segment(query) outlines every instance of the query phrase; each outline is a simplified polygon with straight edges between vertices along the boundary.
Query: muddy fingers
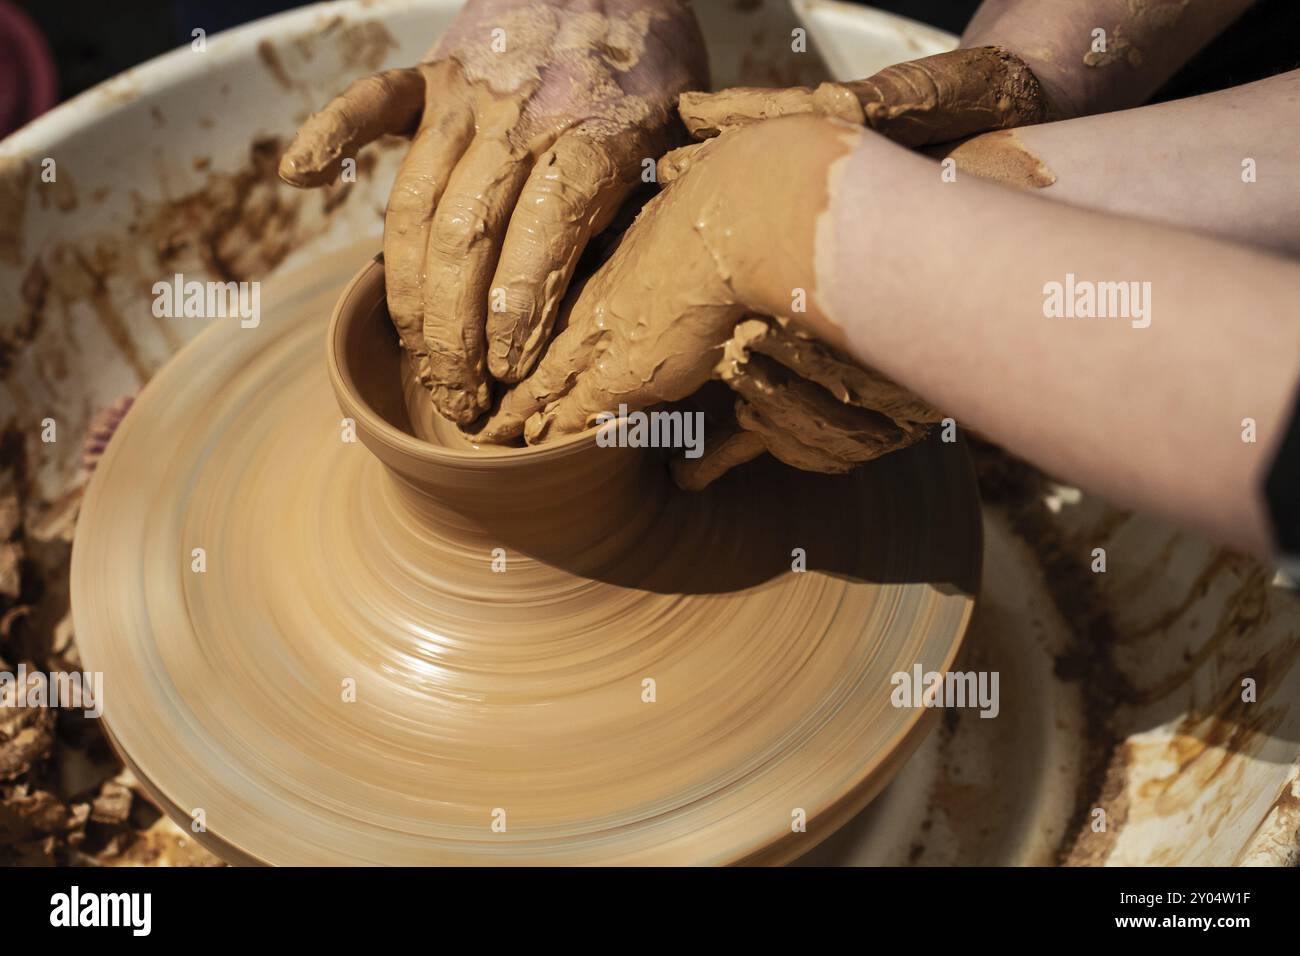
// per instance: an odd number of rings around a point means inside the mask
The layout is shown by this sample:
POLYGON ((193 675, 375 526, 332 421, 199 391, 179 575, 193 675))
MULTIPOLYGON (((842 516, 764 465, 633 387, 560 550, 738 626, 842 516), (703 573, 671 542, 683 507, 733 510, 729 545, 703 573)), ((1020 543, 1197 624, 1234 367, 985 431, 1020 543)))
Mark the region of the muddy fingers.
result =
POLYGON ((580 256, 591 238, 608 226, 631 191, 640 183, 641 161, 658 153, 660 138, 634 134, 610 138, 601 134, 597 126, 580 126, 565 133, 535 164, 518 198, 491 282, 487 320, 489 372, 499 381, 514 384, 531 372, 551 335, 562 299, 580 256))
POLYGON ((909 432, 940 421, 943 416, 919 398, 878 372, 863 366, 844 354, 793 327, 787 319, 749 318, 737 325, 735 334, 727 347, 727 355, 742 359, 745 352, 754 351, 776 360, 802 377, 821 386, 840 402, 870 409, 888 417, 901 429, 909 432))
POLYGON ((825 83, 816 88, 798 87, 772 89, 740 87, 712 93, 686 93, 681 96, 678 109, 686 128, 701 140, 735 128, 783 116, 813 114, 866 125, 900 144, 913 147, 957 140, 977 133, 1044 122, 1053 113, 1045 93, 1030 67, 1013 54, 996 47, 987 46, 953 51, 891 66, 869 78, 841 83, 825 83))
POLYGON ((767 451, 767 445, 759 433, 737 428, 706 436, 703 456, 693 459, 680 456, 672 458, 670 465, 673 477, 678 486, 685 490, 696 491, 703 489, 733 468, 751 461, 767 451))
POLYGON ((531 168, 523 154, 505 137, 485 136, 480 132, 455 169, 431 221, 423 271, 423 336, 429 362, 429 385, 434 406, 447 418, 463 426, 472 422, 488 408, 490 400, 486 362, 485 326, 489 303, 490 284, 511 214, 531 168))
POLYGON ((344 159, 354 157, 360 148, 384 135, 410 135, 419 123, 425 96, 425 79, 417 68, 387 70, 358 80, 304 123, 280 160, 279 175, 288 184, 299 187, 322 186, 335 180, 344 159))
POLYGON ((453 172, 474 135, 474 117, 465 99, 446 83, 434 81, 443 70, 426 67, 430 80, 424 122, 397 174, 387 205, 384 233, 386 292, 390 315, 402 341, 419 366, 422 383, 429 385, 428 354, 424 337, 424 298, 423 279, 432 219, 453 172))
POLYGON ((873 411, 839 402, 827 390, 794 374, 779 363, 761 355, 752 355, 746 363, 725 363, 720 376, 742 398, 735 410, 740 427, 760 435, 771 454, 792 466, 806 470, 837 473, 912 443, 924 433, 906 434, 885 417, 873 411))

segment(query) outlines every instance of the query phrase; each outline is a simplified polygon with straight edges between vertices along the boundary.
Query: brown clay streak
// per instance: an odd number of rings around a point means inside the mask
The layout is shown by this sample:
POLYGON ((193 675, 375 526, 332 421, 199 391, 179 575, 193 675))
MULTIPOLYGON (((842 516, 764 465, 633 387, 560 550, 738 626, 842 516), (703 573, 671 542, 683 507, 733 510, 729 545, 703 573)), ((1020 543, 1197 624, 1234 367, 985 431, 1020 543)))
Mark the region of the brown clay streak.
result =
POLYGON ((1033 72, 1021 59, 1006 50, 991 46, 957 50, 888 67, 868 79, 839 83, 825 83, 813 90, 806 87, 782 89, 735 88, 714 94, 684 93, 678 108, 689 131, 699 138, 712 136, 731 128, 776 117, 810 113, 864 124, 902 145, 914 147, 956 140, 981 132, 1042 123, 1052 114, 1047 97, 1033 72))
POLYGON ((945 154, 954 161, 958 170, 1006 185, 1024 189, 1036 189, 1051 186, 1058 180, 1054 171, 1023 143, 1014 130, 1000 130, 977 136, 963 142, 945 154))

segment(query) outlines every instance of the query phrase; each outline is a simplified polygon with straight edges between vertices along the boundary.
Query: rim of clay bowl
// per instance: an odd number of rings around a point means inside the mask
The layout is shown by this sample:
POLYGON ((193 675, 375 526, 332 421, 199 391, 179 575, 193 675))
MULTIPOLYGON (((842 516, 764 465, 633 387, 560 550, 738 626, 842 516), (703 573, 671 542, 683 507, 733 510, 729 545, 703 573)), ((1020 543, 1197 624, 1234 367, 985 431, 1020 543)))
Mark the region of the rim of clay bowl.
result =
POLYGON ((337 299, 333 309, 327 334, 327 363, 331 384, 345 413, 356 420, 369 436, 396 452, 424 463, 460 465, 488 465, 537 461, 593 446, 599 430, 597 426, 539 445, 520 447, 492 446, 485 450, 451 448, 426 441, 392 424, 374 409, 357 388, 344 344, 353 328, 370 318, 375 308, 384 306, 383 259, 378 255, 363 266, 352 278, 337 299))

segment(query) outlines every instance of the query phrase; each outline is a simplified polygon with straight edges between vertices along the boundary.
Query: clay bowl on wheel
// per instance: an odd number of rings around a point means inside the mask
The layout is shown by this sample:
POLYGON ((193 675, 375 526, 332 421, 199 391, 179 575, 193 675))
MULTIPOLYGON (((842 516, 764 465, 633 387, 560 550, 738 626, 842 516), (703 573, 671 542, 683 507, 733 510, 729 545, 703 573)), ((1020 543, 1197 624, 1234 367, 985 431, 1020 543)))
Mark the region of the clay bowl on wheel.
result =
POLYGON ((735 863, 788 861, 815 845, 877 794, 923 735, 932 711, 892 706, 893 674, 950 665, 969 621, 978 575, 981 532, 973 477, 962 445, 928 441, 839 478, 802 473, 770 460, 753 462, 697 494, 677 490, 660 451, 598 447, 592 431, 537 448, 478 450, 459 440, 423 440, 383 300, 382 264, 370 262, 338 299, 322 362, 319 296, 283 287, 255 334, 214 327, 181 352, 142 394, 96 471, 83 510, 73 557, 74 613, 86 666, 105 672, 107 728, 139 778, 186 825, 202 809, 205 843, 230 861, 299 864, 735 863), (791 570, 798 550, 808 570, 791 570))

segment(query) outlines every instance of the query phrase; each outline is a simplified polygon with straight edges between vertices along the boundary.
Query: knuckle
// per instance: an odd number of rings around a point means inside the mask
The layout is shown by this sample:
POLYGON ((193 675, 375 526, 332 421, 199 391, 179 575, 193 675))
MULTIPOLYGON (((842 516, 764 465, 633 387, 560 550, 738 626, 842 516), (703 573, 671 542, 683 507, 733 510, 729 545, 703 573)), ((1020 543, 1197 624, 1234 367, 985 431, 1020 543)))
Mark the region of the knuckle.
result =
POLYGON ((388 197, 387 215, 418 213, 432 206, 430 192, 420 180, 415 177, 407 177, 399 176, 388 197))
POLYGON ((549 172, 540 178, 534 178, 521 197, 517 211, 538 224, 564 223, 572 221, 580 216, 590 202, 590 197, 587 190, 569 180, 563 173, 549 172))
POLYGON ((433 251, 450 255, 461 255, 468 251, 479 239, 487 234, 488 226, 484 206, 480 200, 466 197, 451 197, 439 205, 432 222, 430 240, 433 251))

